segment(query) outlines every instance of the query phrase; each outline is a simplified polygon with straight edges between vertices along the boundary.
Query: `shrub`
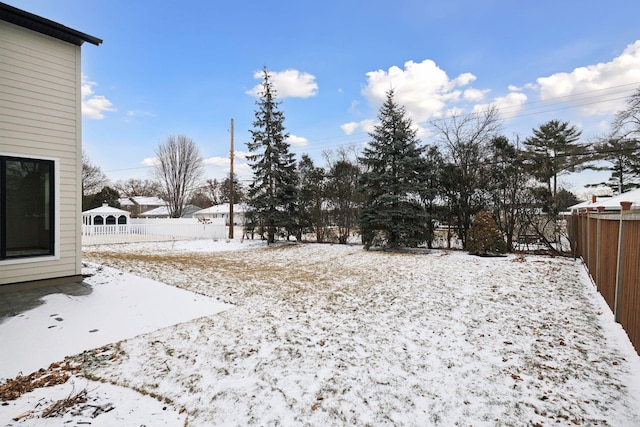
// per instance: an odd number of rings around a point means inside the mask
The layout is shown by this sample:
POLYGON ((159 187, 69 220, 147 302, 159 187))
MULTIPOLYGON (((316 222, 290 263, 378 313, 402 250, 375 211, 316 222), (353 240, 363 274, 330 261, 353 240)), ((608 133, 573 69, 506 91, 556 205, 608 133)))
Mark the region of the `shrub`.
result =
POLYGON ((468 230, 466 250, 471 254, 478 255, 494 255, 506 253, 506 243, 503 236, 491 215, 487 212, 483 210, 476 215, 472 227, 468 230))

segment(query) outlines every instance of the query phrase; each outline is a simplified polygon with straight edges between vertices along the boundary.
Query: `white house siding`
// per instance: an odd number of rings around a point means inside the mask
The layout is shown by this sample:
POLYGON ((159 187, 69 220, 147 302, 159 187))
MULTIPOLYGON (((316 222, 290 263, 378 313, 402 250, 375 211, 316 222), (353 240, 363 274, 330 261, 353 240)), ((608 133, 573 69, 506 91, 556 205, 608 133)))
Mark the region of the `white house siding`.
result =
POLYGON ((0 154, 56 160, 56 218, 55 257, 47 257, 0 261, 0 285, 4 284, 81 275, 81 237, 80 218, 81 182, 79 166, 81 162, 81 94, 80 47, 0 20, 0 154))

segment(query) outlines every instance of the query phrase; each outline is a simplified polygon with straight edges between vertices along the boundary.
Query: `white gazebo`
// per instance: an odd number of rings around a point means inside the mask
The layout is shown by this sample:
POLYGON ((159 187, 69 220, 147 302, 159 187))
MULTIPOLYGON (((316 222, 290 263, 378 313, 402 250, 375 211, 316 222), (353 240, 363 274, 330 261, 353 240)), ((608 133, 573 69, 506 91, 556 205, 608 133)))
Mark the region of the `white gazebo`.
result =
POLYGON ((92 209, 82 212, 83 234, 93 234, 118 233, 127 232, 130 221, 130 212, 128 211, 109 206, 106 202, 100 207, 92 209))

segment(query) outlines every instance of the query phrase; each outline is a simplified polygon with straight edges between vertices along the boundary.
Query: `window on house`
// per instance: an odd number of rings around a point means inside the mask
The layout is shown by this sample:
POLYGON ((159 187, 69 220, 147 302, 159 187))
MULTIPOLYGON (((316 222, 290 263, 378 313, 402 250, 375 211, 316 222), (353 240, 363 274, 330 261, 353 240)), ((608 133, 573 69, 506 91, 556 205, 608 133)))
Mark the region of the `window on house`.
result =
POLYGON ((54 161, 46 160, 0 156, 0 259, 54 255, 54 220, 54 161))

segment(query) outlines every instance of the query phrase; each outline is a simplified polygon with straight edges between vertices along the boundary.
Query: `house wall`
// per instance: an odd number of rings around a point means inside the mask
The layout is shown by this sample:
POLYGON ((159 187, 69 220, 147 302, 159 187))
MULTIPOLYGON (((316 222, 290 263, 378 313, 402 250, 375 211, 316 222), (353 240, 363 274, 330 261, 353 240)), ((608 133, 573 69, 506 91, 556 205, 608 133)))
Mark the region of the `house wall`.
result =
POLYGON ((81 273, 81 230, 80 226, 81 174, 81 94, 80 47, 0 20, 0 154, 54 160, 56 165, 55 207, 56 215, 55 256, 0 261, 0 285, 11 283, 66 277, 77 279, 81 273))

